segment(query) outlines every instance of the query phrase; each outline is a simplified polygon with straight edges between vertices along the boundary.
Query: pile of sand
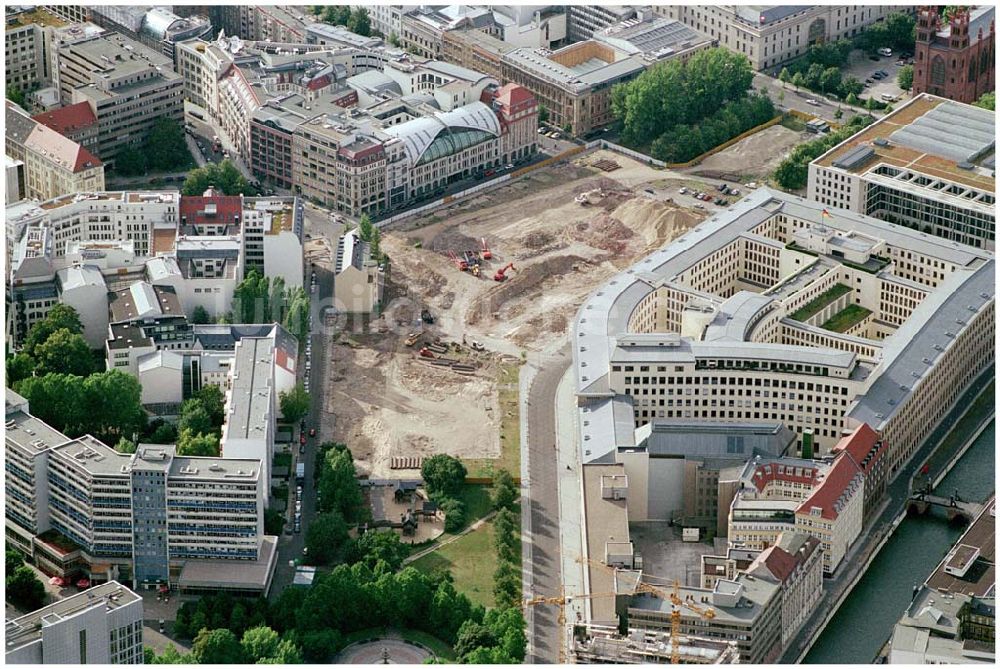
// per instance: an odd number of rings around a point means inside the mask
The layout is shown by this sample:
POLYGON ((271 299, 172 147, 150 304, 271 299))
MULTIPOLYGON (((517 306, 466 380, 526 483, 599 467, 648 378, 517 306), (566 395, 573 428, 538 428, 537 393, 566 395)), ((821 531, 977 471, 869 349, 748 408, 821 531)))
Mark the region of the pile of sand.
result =
POLYGON ((643 237, 647 245, 659 245, 680 235, 700 222, 700 217, 688 211, 664 203, 644 198, 634 198, 624 203, 614 210, 612 215, 630 229, 635 231, 643 237))
POLYGON ((584 243, 593 248, 617 255, 622 254, 628 246, 627 241, 636 235, 632 229, 628 228, 618 219, 605 213, 599 213, 588 221, 578 223, 567 230, 569 235, 573 239, 584 243))

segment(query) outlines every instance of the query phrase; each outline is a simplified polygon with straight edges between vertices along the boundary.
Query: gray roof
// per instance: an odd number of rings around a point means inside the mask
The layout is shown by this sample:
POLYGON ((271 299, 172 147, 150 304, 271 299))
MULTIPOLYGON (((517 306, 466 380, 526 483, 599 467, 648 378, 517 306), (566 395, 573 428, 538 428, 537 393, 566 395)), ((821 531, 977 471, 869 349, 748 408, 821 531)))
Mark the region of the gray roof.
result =
POLYGON ((812 8, 812 6, 779 6, 757 5, 734 5, 737 16, 756 27, 772 23, 812 8))
MULTIPOLYGON (((34 457, 59 444, 69 441, 69 437, 61 433, 39 419, 23 411, 20 410, 6 413, 5 441, 9 445, 17 445, 23 451, 34 457)), ((13 391, 8 389, 8 402, 13 391)))
POLYGON ((272 382, 272 367, 274 360, 274 341, 269 338, 250 338, 241 339, 233 364, 232 386, 230 390, 231 399, 226 424, 226 438, 247 439, 263 438, 267 433, 267 423, 272 410, 274 389, 272 382))
POLYGON ((74 289, 89 286, 98 287, 106 292, 107 288, 103 275, 97 267, 86 265, 73 265, 73 266, 60 270, 56 274, 63 292, 74 289))
POLYGON ((617 449, 635 446, 635 427, 632 398, 625 395, 618 395, 590 403, 577 409, 582 441, 581 445, 583 460, 587 463, 611 463, 615 461, 614 455, 617 449))
POLYGON ((891 141, 911 148, 960 162, 972 162, 995 147, 995 113, 975 106, 946 101, 890 135, 891 141))
POLYGON ((84 469, 92 476, 101 476, 124 477, 128 476, 128 469, 132 456, 124 453, 120 453, 90 435, 86 436, 57 445, 51 449, 52 457, 60 457, 71 462, 84 469))
POLYGON ((636 429, 636 446, 646 450, 652 455, 680 455, 698 458, 726 458, 744 460, 755 455, 779 457, 795 439, 795 433, 784 427, 782 423, 737 423, 717 422, 713 423, 666 419, 657 419, 636 429))
POLYGON ((640 22, 629 21, 595 33, 593 39, 608 43, 629 53, 641 53, 657 58, 664 58, 711 40, 678 21, 655 16, 652 20, 640 22))
POLYGON ((848 411, 850 417, 880 429, 899 408, 918 384, 927 382, 935 363, 955 343, 957 334, 995 298, 995 260, 991 259, 974 272, 954 272, 921 302, 902 326, 890 337, 885 340, 883 360, 878 378, 848 411))

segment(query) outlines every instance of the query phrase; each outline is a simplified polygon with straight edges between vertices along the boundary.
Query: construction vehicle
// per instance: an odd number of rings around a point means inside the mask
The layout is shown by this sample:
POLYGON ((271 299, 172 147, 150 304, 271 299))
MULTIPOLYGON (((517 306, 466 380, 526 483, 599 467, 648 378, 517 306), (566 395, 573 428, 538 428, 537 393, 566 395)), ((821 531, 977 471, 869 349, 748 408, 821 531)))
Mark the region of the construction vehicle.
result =
POLYGON ((404 343, 408 347, 412 347, 417 341, 420 337, 422 333, 418 332, 414 332, 409 335, 408 336, 404 343))
POLYGON ((464 258, 468 269, 474 276, 478 277, 480 273, 480 259, 478 251, 464 251, 464 258))
POLYGON ((492 260, 492 253, 485 240, 485 238, 481 238, 481 255, 484 260, 492 260))
POLYGON ((423 309, 421 312, 421 319, 424 323, 429 324, 433 324, 435 321, 434 317, 428 309, 423 309))
POLYGON ((494 276, 494 281, 501 282, 505 281, 507 278, 506 273, 508 270, 512 271, 516 271, 513 263, 509 263, 509 264, 502 268, 497 271, 494 276))
POLYGON ((436 358, 435 354, 429 350, 425 345, 419 350, 418 355, 422 357, 433 359, 436 358))
POLYGON ((483 344, 477 341, 473 340, 471 343, 471 348, 475 351, 481 352, 486 350, 483 344))
POLYGON ((449 250, 447 253, 450 259, 456 266, 460 271, 467 271, 469 268, 467 261, 463 259, 458 258, 454 251, 449 250))

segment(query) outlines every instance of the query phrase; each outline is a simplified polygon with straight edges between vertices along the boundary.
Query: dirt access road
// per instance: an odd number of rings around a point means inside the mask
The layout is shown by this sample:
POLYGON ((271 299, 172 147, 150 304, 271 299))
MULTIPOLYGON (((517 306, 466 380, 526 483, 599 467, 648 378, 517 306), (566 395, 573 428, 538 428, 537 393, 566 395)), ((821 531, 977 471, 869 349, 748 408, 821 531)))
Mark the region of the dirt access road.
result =
POLYGON ((705 213, 647 197, 642 188, 671 176, 611 152, 599 151, 537 173, 430 215, 405 222, 405 226, 383 230, 382 247, 392 260, 386 310, 368 335, 342 336, 335 346, 329 384, 330 409, 337 417, 334 439, 348 443, 360 468, 374 477, 398 477, 416 473, 389 469, 393 457, 425 457, 442 452, 465 458, 494 458, 500 453, 497 377, 503 360, 520 360, 524 351, 542 351, 562 344, 581 302, 595 287, 642 256, 683 233, 702 219, 705 213), (472 364, 476 370, 468 376, 431 365, 416 354, 422 344, 409 348, 403 342, 408 332, 424 330, 424 341, 439 339, 452 347, 446 356, 472 364), (494 257, 482 263, 480 277, 458 270, 447 254, 478 250, 484 238, 494 257), (606 173, 592 166, 595 160, 613 160, 621 168, 606 173), (434 325, 420 325, 419 314, 426 307, 435 317, 434 325), (493 280, 498 269, 513 264, 504 282, 493 280), (480 341, 487 350, 474 353, 469 345, 480 341), (590 204, 579 204, 577 196, 590 192, 590 204))

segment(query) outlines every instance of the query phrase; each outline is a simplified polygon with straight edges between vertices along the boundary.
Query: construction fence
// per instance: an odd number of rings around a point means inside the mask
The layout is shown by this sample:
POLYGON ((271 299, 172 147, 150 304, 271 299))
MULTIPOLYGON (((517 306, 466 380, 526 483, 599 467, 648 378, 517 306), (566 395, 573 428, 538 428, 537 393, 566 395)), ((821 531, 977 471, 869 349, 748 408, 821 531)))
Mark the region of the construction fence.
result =
POLYGON ((424 213, 429 212, 450 204, 457 200, 498 186, 510 180, 514 174, 508 174, 492 179, 487 182, 475 185, 467 189, 441 198, 427 204, 395 215, 377 222, 375 226, 379 228, 424 213))

